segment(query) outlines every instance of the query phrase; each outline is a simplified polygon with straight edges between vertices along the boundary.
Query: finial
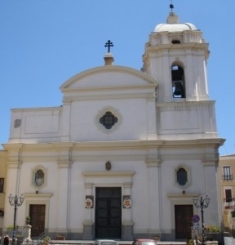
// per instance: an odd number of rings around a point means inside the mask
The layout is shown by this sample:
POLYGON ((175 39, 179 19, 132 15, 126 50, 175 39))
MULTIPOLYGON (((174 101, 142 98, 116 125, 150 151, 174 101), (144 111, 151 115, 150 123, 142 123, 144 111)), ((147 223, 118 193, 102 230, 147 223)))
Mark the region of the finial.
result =
POLYGON ((172 13, 173 12, 174 6, 172 3, 172 0, 171 1, 170 8, 172 13))
POLYGON ((105 46, 103 46, 108 48, 108 53, 110 53, 110 48, 114 46, 112 42, 109 40, 105 43, 105 46))
POLYGON ((170 12, 168 17, 167 19, 167 23, 170 24, 177 24, 179 23, 179 19, 178 17, 174 12, 174 5, 172 4, 172 0, 171 1, 170 7, 171 11, 172 12, 170 12))
POLYGON ((112 65, 114 60, 112 53, 110 51, 111 47, 112 47, 114 46, 112 42, 109 40, 105 43, 105 46, 103 46, 108 48, 108 52, 106 53, 104 57, 105 65, 112 65))

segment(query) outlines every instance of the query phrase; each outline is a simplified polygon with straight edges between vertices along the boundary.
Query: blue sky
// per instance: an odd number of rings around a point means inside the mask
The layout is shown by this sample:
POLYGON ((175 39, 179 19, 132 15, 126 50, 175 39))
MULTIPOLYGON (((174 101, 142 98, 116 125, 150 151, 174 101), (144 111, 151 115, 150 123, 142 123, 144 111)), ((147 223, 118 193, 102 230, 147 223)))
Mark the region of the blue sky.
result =
MULTIPOLYGON (((41 107, 60 106, 62 102, 62 96, 59 86, 72 76, 89 68, 103 65, 103 57, 106 52, 104 45, 109 38, 114 44, 113 53, 115 60, 115 64, 132 67, 138 69, 142 68, 142 56, 145 44, 148 40, 149 35, 158 23, 164 23, 170 11, 169 6, 171 0, 63 0, 0 0, 0 82, 1 86, 0 105, 0 143, 7 143, 10 130, 10 108, 41 107)), ((235 56, 235 35, 234 18, 235 0, 222 1, 202 0, 174 0, 175 11, 179 16, 181 22, 191 22, 199 29, 203 31, 205 40, 210 44, 209 48, 211 52, 208 62, 208 75, 210 98, 216 101, 216 114, 219 137, 226 139, 226 143, 220 149, 220 155, 235 153, 235 136, 234 132, 235 124, 234 68, 233 60, 235 56)))

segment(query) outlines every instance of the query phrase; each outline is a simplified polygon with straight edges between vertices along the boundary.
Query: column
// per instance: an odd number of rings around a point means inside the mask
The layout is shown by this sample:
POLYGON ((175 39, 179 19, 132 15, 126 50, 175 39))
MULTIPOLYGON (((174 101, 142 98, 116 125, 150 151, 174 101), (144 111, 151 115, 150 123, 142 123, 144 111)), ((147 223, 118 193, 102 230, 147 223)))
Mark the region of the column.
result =
POLYGON ((70 139, 70 122, 71 106, 71 101, 69 100, 64 100, 63 103, 64 101, 62 109, 62 132, 61 141, 66 142, 68 142, 70 139))
POLYGON ((85 219, 83 223, 83 240, 92 240, 94 237, 94 222, 92 218, 94 213, 94 200, 93 187, 93 183, 85 183, 85 201, 84 205, 85 219))
MULTIPOLYGON (((121 206, 123 206, 122 219, 122 240, 127 240, 125 241, 132 240, 133 240, 133 225, 132 214, 132 204, 131 202, 129 209, 128 207, 124 207, 124 205, 121 206)), ((123 190, 122 195, 124 200, 126 196, 128 198, 131 200, 132 200, 131 193, 132 183, 128 182, 129 183, 123 183, 123 190)))
POLYGON ((159 235, 160 231, 160 211, 161 213, 160 207, 160 203, 161 197, 159 191, 159 183, 158 179, 159 175, 158 174, 160 163, 160 161, 152 156, 147 160, 146 161, 147 168, 148 174, 148 191, 148 203, 147 211, 148 219, 148 226, 147 228, 151 236, 155 236, 159 235))

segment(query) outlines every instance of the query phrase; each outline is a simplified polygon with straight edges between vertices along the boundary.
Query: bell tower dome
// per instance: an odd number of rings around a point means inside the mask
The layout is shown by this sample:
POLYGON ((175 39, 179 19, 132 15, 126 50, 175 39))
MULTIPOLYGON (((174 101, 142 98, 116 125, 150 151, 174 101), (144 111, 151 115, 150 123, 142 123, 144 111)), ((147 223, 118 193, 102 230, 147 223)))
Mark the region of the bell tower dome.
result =
POLYGON ((150 35, 149 40, 145 46, 145 52, 143 56, 143 64, 144 62, 143 70, 157 80, 159 85, 157 92, 157 102, 192 101, 200 101, 209 99, 207 81, 206 64, 209 54, 208 45, 204 40, 202 36, 202 32, 196 28, 196 26, 190 23, 180 23, 179 18, 173 11, 173 5, 171 5, 171 11, 164 24, 158 24, 150 35))

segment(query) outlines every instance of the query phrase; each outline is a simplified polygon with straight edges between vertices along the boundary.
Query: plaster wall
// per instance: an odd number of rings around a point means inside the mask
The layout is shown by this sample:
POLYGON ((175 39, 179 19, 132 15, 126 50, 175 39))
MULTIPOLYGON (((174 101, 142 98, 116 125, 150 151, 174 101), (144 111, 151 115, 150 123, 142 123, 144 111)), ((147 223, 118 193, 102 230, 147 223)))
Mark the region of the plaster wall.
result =
MULTIPOLYGON (((97 102, 90 101, 80 102, 74 102, 71 106, 71 124, 70 133, 72 141, 98 141, 121 140, 137 140, 144 139, 148 138, 148 134, 151 132, 152 134, 156 133, 156 127, 152 128, 152 130, 148 128, 148 119, 151 119, 151 115, 148 115, 147 105, 147 101, 143 99, 128 100, 123 99, 121 100, 113 100, 103 101, 101 100, 97 102), (104 115, 107 111, 111 111, 113 115, 117 117, 118 121, 111 130, 107 130, 99 121, 104 115), (85 112, 84 108, 88 108, 85 112)), ((155 106, 153 101, 150 105, 154 110, 155 106)), ((155 121, 153 117, 152 119, 153 123, 155 121)))

